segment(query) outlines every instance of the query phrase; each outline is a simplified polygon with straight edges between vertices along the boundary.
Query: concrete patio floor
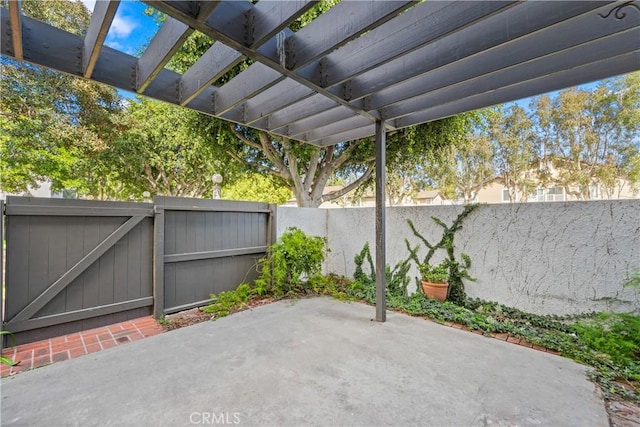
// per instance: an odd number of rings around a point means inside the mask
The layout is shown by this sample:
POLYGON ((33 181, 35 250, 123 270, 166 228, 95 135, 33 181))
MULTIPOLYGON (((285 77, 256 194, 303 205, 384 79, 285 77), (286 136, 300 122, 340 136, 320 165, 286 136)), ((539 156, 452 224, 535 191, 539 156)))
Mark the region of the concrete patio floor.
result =
POLYGON ((308 425, 533 426, 609 426, 604 406, 595 385, 587 379, 585 367, 563 358, 392 312, 384 324, 370 321, 375 309, 366 305, 316 298, 274 303, 212 322, 207 322, 5 378, 1 383, 1 425, 55 426, 86 425, 176 426, 183 425, 308 425))

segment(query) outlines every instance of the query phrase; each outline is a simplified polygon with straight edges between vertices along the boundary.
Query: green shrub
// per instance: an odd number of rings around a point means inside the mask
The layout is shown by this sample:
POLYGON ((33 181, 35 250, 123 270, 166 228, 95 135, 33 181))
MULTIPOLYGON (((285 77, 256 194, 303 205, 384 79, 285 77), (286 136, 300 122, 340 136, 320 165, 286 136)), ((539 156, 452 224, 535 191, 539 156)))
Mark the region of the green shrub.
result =
POLYGON ((419 264, 418 266, 422 279, 428 282, 433 283, 443 283, 448 282, 449 278, 449 269, 446 263, 442 263, 442 264, 435 266, 428 264, 419 264))
POLYGON ((304 279, 310 280, 321 273, 322 264, 328 251, 326 247, 326 239, 318 236, 308 236, 300 229, 291 227, 272 245, 268 248, 267 257, 260 261, 262 271, 260 278, 256 280, 256 286, 266 289, 271 290, 276 297, 297 293, 305 290, 305 284, 304 279))
POLYGON ((640 360, 640 316, 635 316, 627 314, 599 313, 596 317, 579 322, 573 326, 578 336, 579 340, 587 346, 600 353, 605 355, 612 361, 618 363, 634 360, 640 360))
MULTIPOLYGON (((0 355, 0 364, 2 364, 10 366, 15 366, 19 363, 12 361, 14 360, 9 357, 0 355)), ((9 336, 11 339, 11 347, 15 346, 15 337, 9 331, 3 330, 4 331, 0 331, 0 339, 5 339, 1 336, 5 335, 9 336)))

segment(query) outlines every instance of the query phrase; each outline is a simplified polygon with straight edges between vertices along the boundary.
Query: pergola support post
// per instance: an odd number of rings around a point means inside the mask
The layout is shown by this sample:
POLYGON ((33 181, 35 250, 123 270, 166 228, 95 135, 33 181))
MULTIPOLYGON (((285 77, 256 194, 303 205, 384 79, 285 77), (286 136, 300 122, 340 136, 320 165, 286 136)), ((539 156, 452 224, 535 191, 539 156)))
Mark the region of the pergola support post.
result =
POLYGON ((375 140, 376 174, 375 188, 376 192, 375 214, 376 234, 376 322, 386 322, 386 276, 385 278, 386 264, 385 227, 385 181, 386 153, 386 132, 384 120, 376 120, 375 131, 376 129, 375 140))

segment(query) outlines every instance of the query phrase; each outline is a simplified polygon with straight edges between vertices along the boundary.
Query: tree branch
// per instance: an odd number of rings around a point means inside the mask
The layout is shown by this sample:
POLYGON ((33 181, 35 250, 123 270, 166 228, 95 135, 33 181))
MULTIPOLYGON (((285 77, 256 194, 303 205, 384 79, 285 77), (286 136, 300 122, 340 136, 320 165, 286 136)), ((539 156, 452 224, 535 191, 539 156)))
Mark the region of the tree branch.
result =
POLYGON ((287 174, 289 176, 283 176, 287 179, 291 179, 291 171, 288 169, 279 153, 275 150, 271 143, 271 138, 266 132, 260 131, 259 136, 261 142, 262 150, 265 154, 268 159, 283 173, 287 174))
POLYGON ((231 123, 229 123, 231 129, 235 136, 239 139, 244 143, 250 146, 259 150, 263 149, 262 148, 259 144, 246 138, 242 133, 238 132, 235 128, 235 124, 231 123))
POLYGON ((321 151, 318 147, 313 153, 310 158, 305 179, 305 187, 309 188, 315 179, 315 175, 318 167, 321 151))
POLYGON ((372 163, 367 169, 361 177, 339 190, 337 190, 322 196, 322 201, 330 201, 343 196, 364 183, 372 176, 375 167, 372 163))

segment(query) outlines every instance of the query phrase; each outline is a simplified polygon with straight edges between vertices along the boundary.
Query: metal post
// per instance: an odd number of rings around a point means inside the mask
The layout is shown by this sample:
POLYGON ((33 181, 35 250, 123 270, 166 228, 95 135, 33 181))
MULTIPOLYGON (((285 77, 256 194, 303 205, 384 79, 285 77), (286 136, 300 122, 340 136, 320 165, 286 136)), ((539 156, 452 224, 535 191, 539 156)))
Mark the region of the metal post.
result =
POLYGON ((386 279, 385 275, 386 265, 385 230, 385 177, 386 155, 386 135, 385 124, 383 120, 376 120, 375 152, 376 160, 376 181, 375 185, 376 191, 375 216, 376 232, 376 321, 381 322, 386 322, 386 279))

